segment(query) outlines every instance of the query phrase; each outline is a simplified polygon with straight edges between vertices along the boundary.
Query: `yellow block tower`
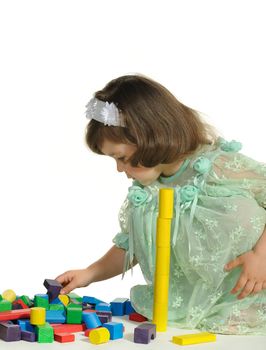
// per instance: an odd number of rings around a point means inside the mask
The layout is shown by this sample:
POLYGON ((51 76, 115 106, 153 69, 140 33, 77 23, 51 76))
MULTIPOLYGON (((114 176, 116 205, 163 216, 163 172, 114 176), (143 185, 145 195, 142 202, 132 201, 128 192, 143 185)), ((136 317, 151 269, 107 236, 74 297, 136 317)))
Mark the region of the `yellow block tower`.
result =
POLYGON ((167 330, 168 310, 168 295, 169 283, 170 261, 170 247, 171 225, 171 221, 173 217, 174 189, 169 188, 160 189, 159 194, 159 214, 157 219, 156 246, 156 260, 154 282, 154 292, 153 315, 153 323, 156 324, 156 330, 159 332, 164 332, 167 330))

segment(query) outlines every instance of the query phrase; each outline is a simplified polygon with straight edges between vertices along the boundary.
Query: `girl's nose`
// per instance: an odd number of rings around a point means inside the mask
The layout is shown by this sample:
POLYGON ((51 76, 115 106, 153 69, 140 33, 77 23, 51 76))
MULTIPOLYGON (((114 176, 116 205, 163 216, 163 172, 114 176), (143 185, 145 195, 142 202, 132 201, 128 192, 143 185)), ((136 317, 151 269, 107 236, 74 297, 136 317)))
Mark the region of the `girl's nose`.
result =
POLYGON ((119 172, 123 172, 125 167, 124 166, 122 162, 117 161, 116 164, 117 162, 117 171, 119 172))

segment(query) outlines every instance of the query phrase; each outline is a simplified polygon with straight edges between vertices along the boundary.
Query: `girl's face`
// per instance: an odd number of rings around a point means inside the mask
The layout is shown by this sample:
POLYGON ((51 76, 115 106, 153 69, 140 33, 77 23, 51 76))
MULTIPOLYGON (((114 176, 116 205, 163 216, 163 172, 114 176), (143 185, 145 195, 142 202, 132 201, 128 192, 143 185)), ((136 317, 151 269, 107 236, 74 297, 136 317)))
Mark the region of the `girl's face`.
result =
POLYGON ((110 156, 116 160, 117 166, 117 171, 121 172, 125 172, 128 178, 132 178, 136 180, 142 184, 142 185, 146 186, 154 182, 162 173, 166 176, 172 175, 171 172, 176 170, 176 163, 175 165, 175 169, 169 168, 169 165, 165 164, 160 164, 154 167, 148 168, 142 166, 132 167, 128 161, 130 157, 136 150, 136 146, 127 144, 118 144, 108 140, 104 140, 101 150, 105 155, 110 156))

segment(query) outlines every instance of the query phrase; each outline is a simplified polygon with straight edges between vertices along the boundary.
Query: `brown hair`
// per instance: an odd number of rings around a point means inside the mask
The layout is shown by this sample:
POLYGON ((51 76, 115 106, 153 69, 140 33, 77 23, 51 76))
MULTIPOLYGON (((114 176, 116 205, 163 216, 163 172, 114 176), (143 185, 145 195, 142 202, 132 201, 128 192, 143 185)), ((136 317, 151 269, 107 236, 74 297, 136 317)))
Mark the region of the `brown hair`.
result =
POLYGON ((98 154, 103 154, 100 150, 105 139, 115 143, 122 143, 136 145, 137 149, 135 153, 129 159, 131 166, 136 166, 141 165, 145 167, 153 167, 159 164, 168 164, 183 159, 194 152, 198 147, 204 144, 211 144, 216 137, 214 130, 207 124, 201 120, 199 113, 183 104, 162 85, 142 75, 126 75, 110 81, 103 89, 95 93, 95 97, 100 100, 115 103, 121 112, 125 127, 111 126, 106 126, 102 123, 92 119, 87 126, 85 139, 88 146, 92 151, 98 154))

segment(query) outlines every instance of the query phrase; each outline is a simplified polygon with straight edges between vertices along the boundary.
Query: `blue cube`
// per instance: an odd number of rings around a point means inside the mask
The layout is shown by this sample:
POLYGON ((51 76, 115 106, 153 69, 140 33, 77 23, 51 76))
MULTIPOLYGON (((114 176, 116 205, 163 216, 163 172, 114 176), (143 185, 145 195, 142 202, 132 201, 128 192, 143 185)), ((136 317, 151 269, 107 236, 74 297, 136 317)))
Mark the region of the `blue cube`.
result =
POLYGON ((110 333, 110 339, 113 340, 121 338, 123 338, 123 325, 122 323, 112 322, 107 322, 109 323, 104 323, 103 326, 104 327, 108 329, 110 333))

